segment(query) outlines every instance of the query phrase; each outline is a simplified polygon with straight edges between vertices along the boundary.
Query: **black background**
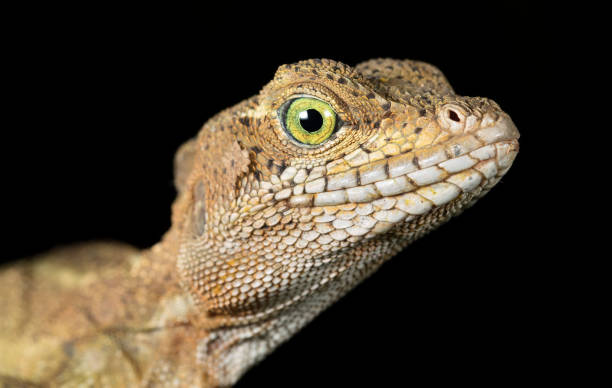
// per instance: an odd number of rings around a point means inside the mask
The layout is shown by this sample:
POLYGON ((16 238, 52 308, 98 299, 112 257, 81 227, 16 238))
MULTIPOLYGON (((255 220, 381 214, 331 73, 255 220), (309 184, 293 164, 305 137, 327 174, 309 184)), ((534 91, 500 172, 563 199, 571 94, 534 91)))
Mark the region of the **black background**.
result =
MULTIPOLYGON (((239 382, 238 387, 269 386, 407 385, 415 381, 479 383, 518 382, 568 374, 555 360, 562 358, 573 340, 560 341, 559 305, 572 304, 571 282, 563 281, 567 268, 546 232, 560 219, 550 217, 555 187, 543 183, 553 150, 550 144, 551 116, 559 115, 559 107, 546 104, 560 93, 554 89, 568 62, 568 27, 544 22, 558 17, 552 9, 540 14, 504 7, 479 14, 431 9, 418 18, 406 10, 384 14, 338 14, 309 26, 314 13, 295 13, 293 19, 237 17, 193 12, 186 20, 162 9, 130 12, 68 9, 24 14, 7 31, 4 48, 5 120, 3 125, 2 184, 3 260, 10 261, 42 252, 54 246, 87 240, 121 240, 143 248, 153 245, 170 226, 170 207, 175 194, 172 184, 172 159, 179 145, 196 134, 203 123, 215 113, 254 94, 271 79, 278 65, 314 57, 332 58, 353 65, 373 57, 413 58, 439 66, 460 95, 490 97, 509 113, 521 132, 521 150, 513 168, 496 188, 469 211, 411 246, 253 369, 239 382)), ((561 137, 571 128, 560 126, 554 137, 561 137)))

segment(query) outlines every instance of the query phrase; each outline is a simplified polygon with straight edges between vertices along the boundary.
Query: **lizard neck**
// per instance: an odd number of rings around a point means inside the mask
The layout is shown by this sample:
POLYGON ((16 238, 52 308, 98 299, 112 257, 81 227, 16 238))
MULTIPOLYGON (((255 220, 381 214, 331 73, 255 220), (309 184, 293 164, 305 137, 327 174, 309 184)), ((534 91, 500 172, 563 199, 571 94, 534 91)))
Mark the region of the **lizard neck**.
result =
POLYGON ((384 260, 372 257, 361 262, 359 266, 351 266, 334 280, 323 285, 316 291, 304 298, 270 308, 266 315, 251 314, 237 319, 212 317, 207 322, 207 336, 199 341, 197 349, 198 362, 210 380, 221 386, 231 386, 254 365, 262 360, 281 344, 288 340, 327 308, 343 296, 352 288, 376 271, 385 260, 395 254, 403 246, 398 245, 389 251, 384 260))
MULTIPOLYGON (((295 292, 264 305, 255 305, 235 310, 215 308, 214 301, 203 300, 192 288, 194 279, 183 279, 204 319, 200 322, 206 329, 207 335, 200 340, 197 347, 197 360, 210 380, 224 386, 233 384, 253 365, 258 362, 301 329, 328 307, 373 273, 387 260, 412 242, 448 220, 451 216, 450 208, 460 209, 470 204, 473 199, 473 195, 461 195, 459 199, 453 203, 439 208, 433 211, 433 221, 423 226, 418 217, 412 222, 397 226, 384 235, 376 237, 365 244, 357 245, 338 251, 336 259, 320 265, 321 270, 335 273, 334 277, 322 282, 308 292, 295 292), (388 244, 381 244, 381 239, 387 240, 388 244), (355 255, 355 250, 359 251, 360 255, 355 255)), ((217 251, 215 256, 210 258, 211 262, 228 262, 237 261, 233 255, 217 251)), ((196 262, 189 254, 194 251, 182 247, 178 254, 178 266, 181 267, 181 260, 196 262)))

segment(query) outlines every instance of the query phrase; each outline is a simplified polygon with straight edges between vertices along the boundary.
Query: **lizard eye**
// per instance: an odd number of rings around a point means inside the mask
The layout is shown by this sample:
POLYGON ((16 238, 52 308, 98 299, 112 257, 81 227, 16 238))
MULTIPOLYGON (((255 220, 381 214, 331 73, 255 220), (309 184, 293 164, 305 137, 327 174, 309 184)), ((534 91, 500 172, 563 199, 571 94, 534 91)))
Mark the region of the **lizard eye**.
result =
POLYGON ((290 137, 299 143, 307 145, 319 145, 329 138, 336 128, 337 120, 337 115, 330 105, 325 102, 318 99, 307 97, 302 97, 291 100, 284 104, 280 111, 281 121, 285 130, 290 137))

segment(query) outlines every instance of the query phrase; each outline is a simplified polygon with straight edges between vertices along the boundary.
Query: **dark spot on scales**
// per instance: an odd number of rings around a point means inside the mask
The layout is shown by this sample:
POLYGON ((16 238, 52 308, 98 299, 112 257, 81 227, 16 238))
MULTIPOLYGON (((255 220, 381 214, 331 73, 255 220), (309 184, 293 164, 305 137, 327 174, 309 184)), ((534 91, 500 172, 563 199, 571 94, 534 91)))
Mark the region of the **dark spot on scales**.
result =
POLYGON ((251 150, 257 154, 263 151, 262 150, 262 149, 257 146, 253 146, 252 148, 251 146, 251 150))
POLYGON ((365 148, 363 144, 360 144, 359 147, 361 149, 365 152, 369 154, 371 152, 366 148, 365 148))
POLYGON ((416 127, 414 131, 415 134, 419 134, 422 130, 422 127, 416 127))
POLYGON ((242 124, 246 126, 249 124, 249 119, 246 117, 242 117, 237 120, 242 124))
POLYGON ((333 80, 333 76, 329 74, 327 74, 326 77, 331 80, 333 80))
POLYGON ((274 163, 274 160, 273 159, 269 159, 267 162, 267 167, 270 171, 271 170, 274 163))
POLYGON ((368 93, 366 97, 369 99, 375 99, 375 94, 371 92, 369 93, 368 93))
POLYGON ((346 84, 347 81, 343 78, 339 78, 338 81, 338 83, 342 84, 346 84))
POLYGON ((454 154, 456 157, 460 155, 461 153, 461 147, 459 145, 455 145, 453 148, 454 154))
POLYGON ((280 171, 284 171, 286 168, 286 163, 284 160, 280 162, 279 169, 280 171))
POLYGON ((391 105, 390 102, 386 102, 382 104, 381 106, 384 110, 388 111, 386 110, 389 110, 391 105))

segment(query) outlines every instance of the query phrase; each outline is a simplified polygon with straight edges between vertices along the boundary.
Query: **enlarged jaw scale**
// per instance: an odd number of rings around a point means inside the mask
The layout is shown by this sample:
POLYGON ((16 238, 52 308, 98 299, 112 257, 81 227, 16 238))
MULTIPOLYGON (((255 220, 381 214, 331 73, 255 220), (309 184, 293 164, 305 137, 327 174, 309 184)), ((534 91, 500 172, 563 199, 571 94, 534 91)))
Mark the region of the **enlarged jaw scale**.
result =
POLYGON ((508 116, 490 99, 457 96, 440 71, 431 65, 416 61, 383 59, 364 62, 354 68, 329 60, 310 60, 280 67, 272 81, 257 95, 212 118, 190 144, 177 156, 179 197, 174 208, 174 226, 183 234, 178 265, 185 286, 203 315, 211 335, 200 344, 198 358, 207 375, 219 384, 232 384, 255 362, 259 360, 411 242, 462 211, 487 192, 508 171, 518 151, 518 131, 508 116))

